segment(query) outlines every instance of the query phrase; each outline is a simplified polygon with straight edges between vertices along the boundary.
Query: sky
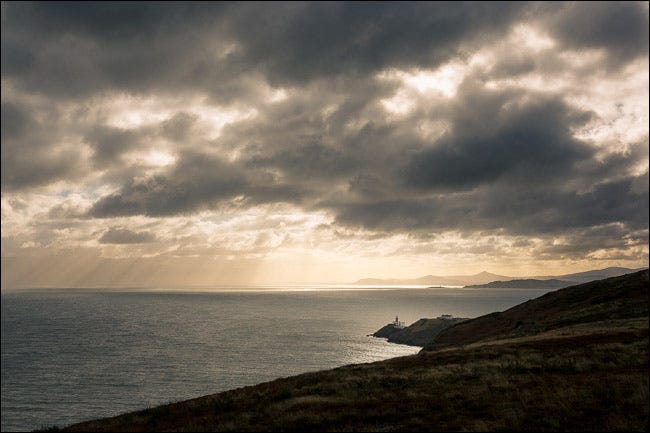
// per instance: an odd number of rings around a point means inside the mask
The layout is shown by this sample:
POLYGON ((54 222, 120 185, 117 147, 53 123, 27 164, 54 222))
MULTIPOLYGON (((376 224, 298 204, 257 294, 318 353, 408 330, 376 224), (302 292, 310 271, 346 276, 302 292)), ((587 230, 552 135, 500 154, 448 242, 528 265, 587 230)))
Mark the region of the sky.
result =
POLYGON ((1 177, 2 287, 202 286, 240 284, 344 283, 367 277, 415 278, 424 275, 474 274, 483 270, 513 276, 560 274, 614 266, 648 266, 648 2, 536 3, 517 2, 389 3, 252 3, 2 2, 2 106, 1 177))

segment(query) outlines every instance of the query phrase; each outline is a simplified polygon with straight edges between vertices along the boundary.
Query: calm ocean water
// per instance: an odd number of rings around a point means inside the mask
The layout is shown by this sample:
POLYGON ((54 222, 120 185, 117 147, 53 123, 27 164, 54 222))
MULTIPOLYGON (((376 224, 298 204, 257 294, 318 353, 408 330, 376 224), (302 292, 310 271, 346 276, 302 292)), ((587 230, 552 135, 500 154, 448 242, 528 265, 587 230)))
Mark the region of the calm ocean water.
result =
POLYGON ((505 309, 543 294, 545 290, 495 289, 418 289, 325 291, 321 290, 205 292, 154 291, 51 290, 3 291, 1 297, 1 431, 28 431, 42 426, 63 425, 203 395, 301 373, 416 353, 419 349, 390 343, 366 336, 398 316, 409 324, 422 317, 434 317, 446 313, 467 318, 505 309))

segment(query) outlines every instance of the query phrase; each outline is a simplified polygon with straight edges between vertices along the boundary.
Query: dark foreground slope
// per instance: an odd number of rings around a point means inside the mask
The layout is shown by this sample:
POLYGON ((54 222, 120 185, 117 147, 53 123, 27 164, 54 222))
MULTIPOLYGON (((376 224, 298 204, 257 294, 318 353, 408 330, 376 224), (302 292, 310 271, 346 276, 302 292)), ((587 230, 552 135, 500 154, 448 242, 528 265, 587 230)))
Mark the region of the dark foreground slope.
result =
POLYGON ((630 274, 596 281, 554 291, 501 312, 493 313, 460 323, 441 332, 425 349, 435 349, 451 345, 468 344, 481 341, 529 335, 574 324, 633 317, 648 316, 648 269, 630 274))
POLYGON ((69 426, 65 431, 447 431, 455 430, 486 431, 492 430, 553 431, 648 431, 648 279, 646 271, 645 276, 633 275, 627 278, 601 283, 611 285, 612 295, 603 292, 604 301, 618 317, 602 316, 598 311, 605 308, 597 296, 584 304, 585 292, 579 287, 575 294, 562 293, 563 305, 551 308, 554 303, 548 300, 549 311, 565 311, 554 320, 557 327, 508 339, 477 341, 468 345, 455 345, 450 341, 444 348, 370 364, 352 365, 326 371, 310 373, 105 419, 69 426), (570 315, 567 303, 571 298, 576 306, 576 315, 570 315))

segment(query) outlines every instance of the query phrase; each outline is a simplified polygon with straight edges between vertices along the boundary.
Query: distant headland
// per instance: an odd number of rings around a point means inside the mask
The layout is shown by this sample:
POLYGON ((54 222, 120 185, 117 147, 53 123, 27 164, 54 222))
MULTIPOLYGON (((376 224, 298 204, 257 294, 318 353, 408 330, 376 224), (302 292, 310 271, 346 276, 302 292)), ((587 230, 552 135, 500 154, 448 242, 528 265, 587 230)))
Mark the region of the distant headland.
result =
POLYGON ((559 282, 547 283, 538 283, 538 287, 533 287, 535 283, 529 283, 529 288, 559 288, 600 279, 623 275, 642 270, 643 268, 633 269, 621 267, 608 267, 608 268, 593 270, 571 274, 521 277, 512 277, 490 273, 485 271, 470 275, 462 275, 440 276, 428 275, 412 279, 398 279, 392 278, 388 279, 368 278, 361 279, 353 283, 357 285, 412 285, 443 286, 495 287, 510 287, 527 288, 513 285, 502 285, 507 282, 515 280, 524 285, 526 280, 555 280, 559 282), (499 282, 501 286, 487 286, 488 284, 499 282))

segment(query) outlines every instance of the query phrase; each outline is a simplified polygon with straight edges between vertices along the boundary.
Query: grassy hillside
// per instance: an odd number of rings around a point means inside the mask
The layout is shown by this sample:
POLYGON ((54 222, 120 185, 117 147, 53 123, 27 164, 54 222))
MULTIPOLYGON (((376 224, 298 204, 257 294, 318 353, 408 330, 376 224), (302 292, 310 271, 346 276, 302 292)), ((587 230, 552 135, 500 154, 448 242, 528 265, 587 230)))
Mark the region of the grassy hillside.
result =
POLYGON ((493 313, 460 323, 441 332, 425 349, 430 350, 452 345, 466 344, 493 339, 529 335, 573 324, 633 317, 648 316, 648 269, 631 274, 595 281, 554 291, 501 312, 493 313))
POLYGON ((72 425, 63 431, 440 431, 461 430, 478 431, 501 430, 539 431, 648 431, 648 277, 647 272, 618 279, 610 279, 587 287, 579 286, 523 304, 529 313, 545 313, 549 317, 526 317, 525 332, 514 333, 487 320, 491 328, 485 339, 468 342, 466 322, 447 329, 446 345, 416 355, 368 364, 352 365, 326 371, 310 373, 105 419, 72 425))

